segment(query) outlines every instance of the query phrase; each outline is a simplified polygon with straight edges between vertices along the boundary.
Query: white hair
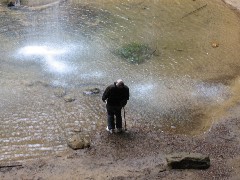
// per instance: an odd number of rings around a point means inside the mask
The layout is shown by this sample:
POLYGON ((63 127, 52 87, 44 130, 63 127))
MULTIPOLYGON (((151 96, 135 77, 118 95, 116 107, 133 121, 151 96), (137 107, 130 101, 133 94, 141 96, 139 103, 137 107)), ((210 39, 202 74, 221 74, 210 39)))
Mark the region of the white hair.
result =
POLYGON ((116 82, 116 86, 123 86, 124 84, 124 83, 122 79, 118 79, 116 82))

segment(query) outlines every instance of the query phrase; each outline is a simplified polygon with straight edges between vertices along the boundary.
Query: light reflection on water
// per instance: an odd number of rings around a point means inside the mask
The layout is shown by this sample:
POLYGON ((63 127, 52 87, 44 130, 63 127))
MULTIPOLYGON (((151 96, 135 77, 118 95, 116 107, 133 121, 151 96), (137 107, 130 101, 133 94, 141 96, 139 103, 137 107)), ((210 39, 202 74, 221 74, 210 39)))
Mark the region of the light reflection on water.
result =
POLYGON ((104 105, 101 101, 101 94, 96 96, 83 96, 83 90, 96 87, 102 90, 108 85, 117 79, 122 78, 130 88, 131 98, 126 108, 129 127, 138 123, 144 124, 172 132, 171 127, 175 126, 174 133, 194 134, 209 118, 209 109, 220 106, 229 96, 229 86, 221 81, 225 76, 234 77, 239 69, 235 66, 239 63, 239 44, 236 38, 229 37, 229 34, 238 34, 240 28, 237 24, 238 20, 232 12, 220 2, 216 1, 209 2, 202 0, 190 2, 186 0, 178 1, 162 0, 164 1, 82 1, 83 5, 79 5, 73 0, 42 11, 31 12, 26 10, 12 11, 7 12, 10 17, 16 21, 7 22, 1 21, 2 25, 9 26, 9 32, 1 29, 1 42, 6 45, 0 48, 2 58, 0 71, 1 83, 0 105, 1 109, 0 134, 1 141, 0 160, 20 160, 58 153, 67 150, 66 141, 67 137, 73 133, 73 129, 79 127, 86 133, 96 130, 99 124, 105 123, 106 114, 104 105), (114 52, 117 47, 133 41, 147 43, 158 52, 148 61, 139 65, 129 64, 118 57, 114 52), (180 18, 188 13, 208 3, 206 8, 186 18, 180 18), (61 95, 65 93, 77 99, 70 103, 66 103, 61 95), (220 41, 220 48, 212 48, 210 43, 214 40, 220 41), (13 24, 20 29, 10 31, 13 24))
MULTIPOLYGON (((177 112, 178 111, 177 116, 183 115, 184 117, 183 119, 179 118, 180 121, 193 121, 194 117, 189 115, 188 109, 202 109, 204 110, 207 105, 209 107, 223 103, 227 98, 229 94, 229 87, 222 84, 212 84, 204 83, 190 79, 177 79, 163 78, 158 82, 152 82, 151 80, 148 82, 140 82, 131 87, 134 97, 131 97, 136 101, 140 102, 145 109, 144 112, 146 114, 151 111, 151 117, 156 116, 163 116, 163 118, 165 114, 171 114, 173 110, 177 112)), ((188 125, 193 127, 194 122, 188 125)), ((174 118, 179 119, 175 116, 174 114, 174 118)), ((188 128, 184 127, 188 130, 189 132, 188 128)))
POLYGON ((71 71, 71 69, 68 65, 63 62, 58 61, 56 57, 54 56, 59 56, 59 55, 67 53, 65 49, 52 49, 46 46, 28 46, 24 47, 19 50, 19 54, 24 56, 28 56, 28 59, 37 59, 32 57, 36 56, 40 56, 41 57, 44 64, 45 65, 46 65, 48 70, 51 71, 58 73, 66 73, 71 71))

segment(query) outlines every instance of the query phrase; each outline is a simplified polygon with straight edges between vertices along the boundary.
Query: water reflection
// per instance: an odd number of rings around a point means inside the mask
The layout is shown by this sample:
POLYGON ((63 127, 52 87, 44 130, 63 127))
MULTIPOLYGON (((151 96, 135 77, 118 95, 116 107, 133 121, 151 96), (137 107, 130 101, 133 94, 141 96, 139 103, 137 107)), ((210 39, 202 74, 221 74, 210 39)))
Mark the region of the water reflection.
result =
POLYGON ((0 35, 1 46, 0 50, 2 57, 0 69, 1 81, 0 106, 1 110, 0 133, 1 143, 0 160, 16 160, 54 154, 66 150, 66 138, 73 133, 74 128, 79 127, 86 133, 94 131, 100 123, 105 123, 106 115, 104 105, 101 101, 100 96, 83 96, 83 90, 96 87, 102 90, 116 79, 122 78, 131 89, 131 99, 126 109, 130 127, 136 124, 144 124, 153 128, 176 133, 192 134, 206 131, 213 119, 211 110, 223 105, 230 95, 230 82, 238 75, 239 67, 239 18, 222 3, 216 0, 209 2, 205 0, 193 1, 184 0, 180 1, 171 1, 167 0, 157 1, 84 1, 79 2, 72 0, 37 11, 33 11, 25 7, 13 10, 6 9, 2 7, 0 35), (139 65, 130 64, 116 55, 115 50, 121 46, 132 42, 138 42, 146 44, 155 50, 150 59, 139 65), (66 103, 63 98, 65 94, 73 96, 77 99, 70 103, 66 103), (212 41, 219 42, 219 47, 212 47, 212 41), (229 33, 235 35, 229 37, 229 33))
POLYGON ((67 65, 64 63, 57 60, 55 56, 59 56, 59 55, 67 53, 66 50, 67 49, 51 49, 50 47, 44 46, 27 46, 25 47, 24 47, 19 50, 19 54, 24 56, 30 58, 34 60, 38 59, 37 56, 41 56, 39 57, 43 59, 39 61, 43 61, 44 65, 46 65, 48 70, 51 71, 53 71, 59 73, 66 73, 71 71, 71 68, 67 65))

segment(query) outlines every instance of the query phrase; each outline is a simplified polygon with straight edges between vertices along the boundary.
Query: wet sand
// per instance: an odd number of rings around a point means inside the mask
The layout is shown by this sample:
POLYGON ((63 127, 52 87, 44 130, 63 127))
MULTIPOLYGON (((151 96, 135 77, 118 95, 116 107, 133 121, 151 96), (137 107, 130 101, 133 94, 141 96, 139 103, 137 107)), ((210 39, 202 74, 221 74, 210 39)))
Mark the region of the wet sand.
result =
MULTIPOLYGON (((193 137, 182 135, 177 135, 170 132, 168 133, 151 129, 147 126, 143 125, 131 124, 128 132, 121 134, 116 134, 110 135, 104 131, 105 125, 100 125, 92 135, 92 146, 88 149, 74 151, 70 150, 65 154, 47 158, 24 162, 20 162, 20 166, 12 167, 7 167, 15 164, 2 164, 0 171, 0 179, 93 179, 178 179, 228 179, 235 180, 240 179, 240 157, 239 153, 240 147, 240 120, 239 116, 240 104, 233 107, 229 106, 224 107, 220 112, 225 112, 220 121, 216 122, 206 133, 193 137), (211 165, 209 169, 205 170, 169 170, 166 164, 165 155, 175 152, 197 152, 209 155, 211 160, 211 165)), ((226 2, 239 8, 240 4, 233 0, 226 2)), ((234 92, 239 87, 237 79, 233 90, 234 92)), ((229 104, 233 102, 238 103, 236 99, 230 99, 229 104)))

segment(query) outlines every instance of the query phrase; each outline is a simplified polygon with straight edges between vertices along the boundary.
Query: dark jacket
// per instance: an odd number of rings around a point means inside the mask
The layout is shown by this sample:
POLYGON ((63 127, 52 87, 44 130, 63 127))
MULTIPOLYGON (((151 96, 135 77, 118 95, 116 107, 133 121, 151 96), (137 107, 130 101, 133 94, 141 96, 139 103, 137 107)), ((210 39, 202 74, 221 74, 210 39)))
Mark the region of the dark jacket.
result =
POLYGON ((117 84, 115 82, 114 84, 107 87, 103 94, 102 99, 105 103, 105 100, 107 100, 107 105, 112 106, 119 106, 123 107, 127 104, 127 100, 129 100, 129 89, 125 84, 123 88, 119 88, 115 85, 117 84))

